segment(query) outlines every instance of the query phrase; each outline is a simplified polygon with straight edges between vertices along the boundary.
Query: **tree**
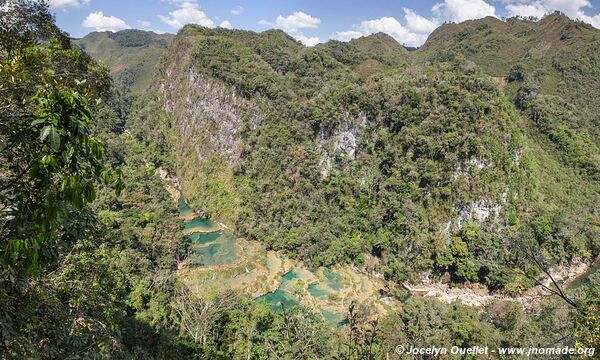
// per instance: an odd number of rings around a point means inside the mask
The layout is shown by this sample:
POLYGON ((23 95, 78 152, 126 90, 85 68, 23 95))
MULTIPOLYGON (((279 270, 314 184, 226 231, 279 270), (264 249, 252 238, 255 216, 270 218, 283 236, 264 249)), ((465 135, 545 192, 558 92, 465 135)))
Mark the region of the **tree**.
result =
POLYGON ((174 309, 177 314, 177 321, 182 331, 193 340, 196 347, 201 351, 206 344, 212 330, 222 313, 234 307, 236 298, 236 294, 230 291, 219 294, 210 299, 201 297, 201 286, 196 286, 193 288, 186 286, 182 286, 177 291, 177 295, 173 304, 174 309))
POLYGON ((0 87, 2 94, 0 101, 0 209, 2 213, 0 220, 0 255, 3 270, 25 270, 29 273, 37 273, 41 265, 53 262, 82 235, 88 220, 80 215, 85 205, 95 200, 97 184, 112 184, 118 193, 123 186, 118 171, 112 173, 101 164, 105 149, 102 142, 91 135, 92 109, 89 98, 103 94, 109 84, 106 69, 95 67, 91 59, 80 51, 63 47, 54 37, 44 46, 34 46, 39 37, 62 34, 56 29, 45 2, 4 1, 1 14, 0 42, 2 46, 0 62, 0 87))
POLYGON ((65 48, 69 47, 70 45, 68 36, 55 25, 54 19, 49 10, 49 6, 46 1, 38 0, 0 0, 0 52, 4 51, 11 54, 24 48, 33 46, 40 40, 47 40, 54 38, 65 48))

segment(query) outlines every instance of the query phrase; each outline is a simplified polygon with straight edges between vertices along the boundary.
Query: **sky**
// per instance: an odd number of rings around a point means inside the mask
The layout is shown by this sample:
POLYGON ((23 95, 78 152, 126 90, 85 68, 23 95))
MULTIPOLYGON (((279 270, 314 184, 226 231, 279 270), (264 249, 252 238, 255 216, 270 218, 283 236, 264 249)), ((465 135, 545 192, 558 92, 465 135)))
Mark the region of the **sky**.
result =
POLYGON ((179 0, 48 0, 60 27, 75 37, 81 37, 92 31, 116 31, 133 28, 154 31, 160 33, 175 33, 188 22, 210 27, 234 28, 257 31, 275 28, 283 30, 306 45, 311 46, 332 39, 347 41, 354 38, 378 32, 387 33, 406 46, 421 46, 434 29, 445 22, 457 22, 491 16, 500 18, 514 16, 539 17, 558 10, 575 19, 580 19, 600 29, 600 0, 422 0, 418 1, 398 0, 371 0, 367 1, 335 0, 296 0, 292 1, 278 0, 179 0))

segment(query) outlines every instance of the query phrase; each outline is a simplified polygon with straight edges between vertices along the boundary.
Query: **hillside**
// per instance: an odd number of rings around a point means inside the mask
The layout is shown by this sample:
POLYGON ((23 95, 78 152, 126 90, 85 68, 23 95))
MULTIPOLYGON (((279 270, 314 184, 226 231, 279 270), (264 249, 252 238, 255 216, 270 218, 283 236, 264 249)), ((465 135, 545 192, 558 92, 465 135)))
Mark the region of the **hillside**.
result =
MULTIPOLYGON (((487 73, 496 77, 505 77, 511 80, 522 79, 524 73, 535 77, 540 94, 560 96, 577 107, 589 122, 587 127, 593 131, 597 145, 600 125, 600 86, 599 68, 600 31, 585 23, 573 20, 559 13, 546 16, 538 21, 514 18, 503 21, 492 17, 455 24, 445 24, 436 29, 429 37, 424 45, 416 51, 415 55, 418 59, 432 61, 459 55, 476 63, 487 73)), ((509 86, 509 91, 515 89, 509 86)))
MULTIPOLYGON (((555 14, 540 21, 487 19, 441 26, 422 49, 410 51, 382 32, 347 42, 332 41, 309 48, 281 30, 256 32, 186 25, 174 36, 131 30, 114 33, 93 33, 74 44, 57 25, 45 0, 14 0, 0 7, 0 359, 400 359, 409 346, 421 353, 433 349, 463 352, 449 357, 472 358, 470 352, 489 349, 491 359, 504 350, 541 351, 553 358, 566 351, 582 359, 593 358, 600 346, 600 159, 594 74, 600 71, 595 52, 598 31, 555 14)), ((201 10, 188 2, 185 11, 201 10)))
POLYGON ((548 120, 544 133, 529 117, 524 106, 518 109, 493 78, 468 61, 445 58, 427 65, 410 62, 410 53, 381 33, 346 43, 332 41, 313 48, 305 48, 278 30, 261 33, 187 26, 180 32, 161 61, 148 101, 135 121, 152 126, 136 126, 138 138, 161 145, 162 150, 177 157, 171 169, 178 176, 187 199, 206 215, 233 226, 239 234, 316 265, 351 263, 371 266, 395 281, 418 278, 428 271, 440 275, 447 271, 457 281, 479 282, 493 288, 517 291, 532 285, 509 269, 525 265, 518 249, 535 242, 550 264, 566 264, 569 260, 598 254, 598 228, 587 226, 596 216, 591 211, 600 194, 596 183, 598 152, 581 133, 571 133, 558 109, 531 105, 548 120), (176 142, 161 136, 167 131, 176 142), (549 227, 539 234, 539 223, 549 227), (364 72, 364 63, 374 64, 364 72))
POLYGON ((93 32, 80 39, 76 39, 72 42, 81 48, 97 60, 101 61, 109 67, 111 74, 125 91, 129 91, 134 95, 138 95, 147 88, 150 83, 157 64, 173 37, 171 34, 157 34, 149 31, 135 30, 124 30, 117 32, 93 32))

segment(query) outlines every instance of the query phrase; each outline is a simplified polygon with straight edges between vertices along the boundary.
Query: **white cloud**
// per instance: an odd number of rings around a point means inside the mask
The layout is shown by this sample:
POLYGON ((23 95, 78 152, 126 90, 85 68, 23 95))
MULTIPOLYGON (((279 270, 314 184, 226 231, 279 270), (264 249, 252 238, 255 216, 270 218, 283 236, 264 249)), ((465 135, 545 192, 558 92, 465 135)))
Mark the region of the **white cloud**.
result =
POLYGON ((363 21, 358 27, 359 31, 365 34, 371 34, 379 32, 385 33, 395 38, 400 44, 414 45, 418 45, 426 40, 418 34, 410 32, 406 27, 402 26, 399 21, 392 17, 382 17, 382 18, 373 20, 363 21))
POLYGON ((348 31, 336 32, 333 37, 334 39, 342 41, 349 41, 353 39, 358 38, 366 35, 359 31, 348 30, 350 31, 348 31))
POLYGON ((405 18, 406 22, 406 27, 411 31, 420 34, 429 34, 437 28, 438 24, 431 20, 425 18, 417 14, 412 10, 404 7, 405 18))
POLYGON ((266 26, 270 26, 279 29, 283 30, 289 33, 296 33, 300 29, 316 29, 320 25, 321 21, 320 19, 312 16, 303 12, 299 11, 284 17, 280 15, 277 17, 274 23, 264 20, 260 20, 259 24, 266 26))
POLYGON ((294 36, 294 37, 305 45, 308 46, 314 46, 322 42, 318 37, 309 37, 305 36, 302 34, 297 34, 292 36, 294 36))
POLYGON ((54 9, 62 8, 67 7, 78 7, 89 4, 91 0, 49 0, 48 2, 51 8, 54 9))
POLYGON ((223 28, 230 29, 232 28, 232 24, 227 20, 225 20, 220 23, 219 27, 223 28))
POLYGON ((179 8, 169 13, 169 16, 165 16, 159 15, 159 17, 163 22, 176 29, 180 28, 187 24, 196 24, 207 27, 213 27, 214 23, 200 8, 200 7, 196 1, 176 1, 179 7, 179 8))
POLYGON ((587 0, 546 0, 542 1, 537 1, 542 4, 549 9, 558 10, 562 12, 571 17, 576 18, 583 14, 582 8, 587 7, 591 7, 591 3, 587 0))
POLYGON ((258 22, 260 25, 267 26, 283 30, 307 46, 314 46, 322 41, 317 37, 310 37, 305 35, 299 29, 315 29, 319 27, 321 20, 303 12, 299 11, 285 17, 279 14, 274 23, 266 20, 261 20, 258 22))
POLYGON ((131 28, 126 24, 126 22, 119 18, 112 16, 105 16, 102 11, 90 13, 82 22, 82 26, 88 28, 95 28, 96 31, 117 31, 131 28))
POLYGON ((409 46, 419 46, 424 43, 428 36, 437 26, 436 22, 423 17, 417 14, 412 9, 404 8, 404 17, 407 26, 403 26, 395 17, 384 17, 377 19, 363 21, 358 25, 354 26, 355 30, 336 32, 332 37, 337 40, 346 41, 356 38, 380 32, 390 35, 400 43, 409 46))
POLYGON ((145 28, 149 27, 151 24, 151 22, 147 20, 136 20, 137 23, 141 26, 145 28))
POLYGON ((445 2, 436 4, 432 8, 432 12, 439 22, 443 21, 460 22, 467 20, 477 19, 489 16, 496 16, 495 11, 495 7, 482 0, 443 0, 445 2))
POLYGON ((599 29, 600 27, 600 14, 590 15, 585 14, 583 8, 591 8, 591 3, 587 0, 538 0, 534 1, 518 0, 505 5, 509 15, 510 16, 534 16, 540 18, 547 14, 551 13, 557 10, 572 18, 579 19, 588 23, 599 29))
POLYGON ((231 14, 235 15, 239 15, 243 13, 244 9, 243 7, 238 5, 233 9, 231 10, 231 14))
POLYGON ((600 29, 600 14, 597 14, 593 16, 589 16, 584 14, 585 13, 582 13, 578 15, 578 17, 579 19, 588 23, 595 27, 600 29))
POLYGON ((541 18, 549 11, 539 3, 534 3, 532 4, 509 4, 505 7, 510 17, 516 16, 531 17, 541 18))

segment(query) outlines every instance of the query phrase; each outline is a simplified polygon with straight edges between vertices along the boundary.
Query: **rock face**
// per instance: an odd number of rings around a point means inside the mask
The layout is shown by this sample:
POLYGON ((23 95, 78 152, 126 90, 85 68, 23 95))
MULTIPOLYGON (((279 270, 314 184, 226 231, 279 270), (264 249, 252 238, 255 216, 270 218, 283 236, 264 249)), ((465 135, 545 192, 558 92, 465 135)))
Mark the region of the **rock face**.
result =
POLYGON ((485 221, 494 219, 498 217, 502 208, 500 204, 495 204, 491 203, 486 200, 479 200, 466 205, 460 205, 455 207, 455 212, 457 213, 457 217, 454 223, 450 225, 450 229, 456 230, 460 229, 466 220, 472 220, 477 223, 482 223, 485 221))
POLYGON ((173 132, 171 145, 175 156, 175 172, 180 181, 181 188, 190 202, 202 213, 231 224, 239 205, 239 193, 234 180, 233 170, 241 161, 244 143, 250 133, 256 131, 264 121, 264 116, 260 106, 260 96, 253 99, 241 96, 234 87, 207 75, 206 71, 198 67, 193 38, 185 36, 178 36, 161 62, 151 90, 155 100, 149 112, 153 114, 157 107, 173 132))
POLYGON ((258 106, 240 96, 230 87, 209 78, 189 67, 184 79, 171 77, 172 72, 168 71, 161 85, 160 97, 163 108, 171 120, 182 140, 181 145, 193 147, 199 166, 212 156, 220 157, 230 166, 240 158, 241 152, 240 146, 244 132, 256 128, 265 120, 258 106))
POLYGON ((346 111, 339 122, 339 125, 332 129, 321 127, 317 139, 317 146, 321 155, 319 163, 322 177, 327 177, 333 165, 335 158, 338 156, 350 161, 355 160, 358 149, 358 138, 365 127, 367 121, 366 116, 363 112, 357 117, 353 117, 346 111))

